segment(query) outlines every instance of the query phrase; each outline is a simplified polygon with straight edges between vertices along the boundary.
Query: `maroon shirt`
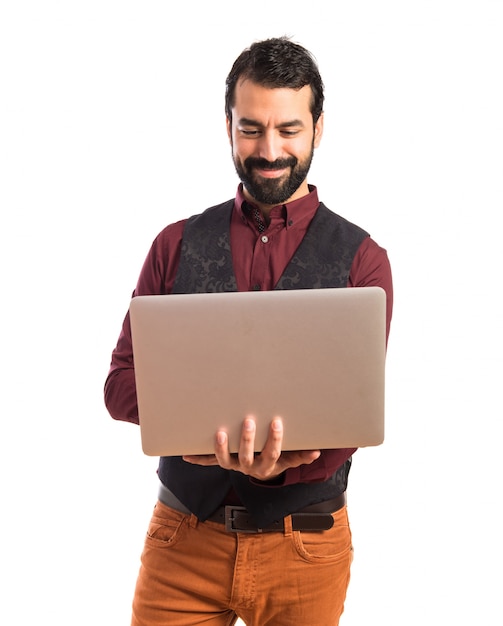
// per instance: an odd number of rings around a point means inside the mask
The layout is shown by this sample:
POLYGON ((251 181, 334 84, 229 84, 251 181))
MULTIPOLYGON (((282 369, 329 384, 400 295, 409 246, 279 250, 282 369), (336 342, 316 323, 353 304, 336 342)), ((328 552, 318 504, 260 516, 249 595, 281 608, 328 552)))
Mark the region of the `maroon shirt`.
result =
MULTIPOLYGON (((253 216, 250 204, 246 202, 240 185, 237 192, 230 228, 232 256, 238 291, 249 291, 254 289, 269 290, 274 288, 303 238, 319 204, 316 187, 311 186, 308 195, 284 205, 273 208, 270 214, 270 222, 261 233, 258 224, 253 216)), ((115 349, 112 354, 112 360, 105 386, 105 403, 110 414, 115 419, 139 423, 136 395, 129 314, 127 314, 115 349)), ((165 294, 171 293, 178 267, 185 219, 166 227, 155 239, 143 265, 133 296, 165 294)), ((392 312, 393 296, 391 271, 386 251, 367 236, 360 246, 353 261, 347 287, 381 286, 387 294, 387 320, 386 337, 388 336, 392 312)), ((303 482, 323 481, 327 479, 354 453, 356 449, 339 449, 335 450, 323 450, 321 456, 311 464, 285 471, 282 485, 303 482)), ((265 333, 274 331, 264 326, 265 333)))

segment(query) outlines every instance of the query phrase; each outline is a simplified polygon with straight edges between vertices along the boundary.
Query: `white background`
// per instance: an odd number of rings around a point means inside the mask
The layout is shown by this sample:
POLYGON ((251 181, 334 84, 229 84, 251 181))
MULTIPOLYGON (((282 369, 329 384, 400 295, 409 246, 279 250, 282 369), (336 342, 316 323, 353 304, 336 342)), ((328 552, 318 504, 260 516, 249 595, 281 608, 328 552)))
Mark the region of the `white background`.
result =
POLYGON ((381 625, 388 626, 502 624, 501 594, 502 530, 500 445, 502 350, 501 266, 499 221, 503 197, 503 2, 496 0, 254 2, 246 4, 220 0, 204 3, 117 0, 55 1, 4 0, 0 3, 1 409, 1 621, 12 626, 44 623, 53 626, 123 626, 129 623, 130 605, 145 530, 156 495, 156 460, 142 456, 137 426, 112 421, 103 405, 102 390, 110 358, 142 262, 153 238, 164 225, 234 196, 237 184, 225 131, 223 106, 224 80, 234 58, 255 39, 286 34, 315 52, 326 87, 326 128, 310 177, 328 207, 365 228, 388 252, 393 267, 396 302, 388 355, 386 442, 382 447, 357 451, 350 480, 349 506, 355 545, 355 558, 343 626, 381 625))

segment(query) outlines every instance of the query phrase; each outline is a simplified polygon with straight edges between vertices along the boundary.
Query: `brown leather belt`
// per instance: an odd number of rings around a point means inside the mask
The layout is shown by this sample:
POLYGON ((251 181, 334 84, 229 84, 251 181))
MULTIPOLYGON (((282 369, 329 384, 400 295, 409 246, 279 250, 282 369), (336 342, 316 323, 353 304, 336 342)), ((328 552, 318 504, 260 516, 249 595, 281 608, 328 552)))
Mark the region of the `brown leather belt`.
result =
MULTIPOLYGON (((318 532, 330 529, 334 523, 332 514, 343 507, 346 503, 346 494, 342 493, 335 498, 307 506, 291 515, 292 530, 318 532)), ((254 523, 245 507, 231 505, 227 505, 218 508, 207 520, 224 524, 227 531, 232 532, 257 533, 283 531, 285 527, 283 518, 265 527, 259 527, 254 523)), ((181 503, 175 495, 161 483, 158 496, 160 502, 167 506, 185 514, 191 514, 190 510, 181 503)))

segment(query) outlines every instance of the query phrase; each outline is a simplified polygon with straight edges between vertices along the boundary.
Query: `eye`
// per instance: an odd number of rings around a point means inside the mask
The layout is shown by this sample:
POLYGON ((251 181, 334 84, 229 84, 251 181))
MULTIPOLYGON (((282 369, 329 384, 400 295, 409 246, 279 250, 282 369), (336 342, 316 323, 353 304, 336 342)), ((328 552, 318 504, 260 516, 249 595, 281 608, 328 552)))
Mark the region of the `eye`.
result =
POLYGON ((282 136, 287 137, 293 137, 299 135, 303 129, 302 128, 302 127, 296 124, 292 124, 288 125, 285 125, 279 128, 279 130, 282 136))
POLYGON ((259 134, 259 130, 255 129, 240 129, 241 134, 245 136, 252 137, 258 136, 259 134))

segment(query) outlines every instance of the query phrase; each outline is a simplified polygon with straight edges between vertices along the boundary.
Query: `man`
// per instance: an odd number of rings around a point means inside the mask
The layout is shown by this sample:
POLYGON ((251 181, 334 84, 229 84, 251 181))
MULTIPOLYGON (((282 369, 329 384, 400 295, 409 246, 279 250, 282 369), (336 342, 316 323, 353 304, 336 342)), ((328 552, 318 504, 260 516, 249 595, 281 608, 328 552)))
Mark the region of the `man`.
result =
MULTIPOLYGON (((254 454, 255 422, 245 415, 238 454, 230 454, 225 432, 215 432, 215 455, 159 458, 159 495, 148 530, 133 603, 132 626, 215 624, 232 625, 239 617, 250 626, 318 626, 339 624, 349 580, 352 549, 345 494, 353 449, 283 452, 282 447, 283 425, 280 417, 273 419, 263 451, 254 454), (229 504, 246 507, 246 533, 225 530, 223 506, 229 504), (330 520, 329 528, 322 531, 303 522, 302 512, 316 513, 310 519, 330 520)), ((387 332, 391 318, 392 280, 386 251, 377 245, 365 231, 328 210, 318 199, 316 188, 306 182, 310 164, 323 132, 323 83, 311 53, 284 37, 255 43, 237 58, 227 79, 226 100, 227 131, 240 184, 234 199, 167 227, 155 239, 141 271, 134 295, 329 287, 383 286, 387 294, 387 332)), ((105 401, 112 418, 138 423, 129 319, 126 315, 105 386, 105 401)), ((278 331, 264 325, 265 336, 278 331)), ((257 371, 258 393, 262 381, 257 371)))

